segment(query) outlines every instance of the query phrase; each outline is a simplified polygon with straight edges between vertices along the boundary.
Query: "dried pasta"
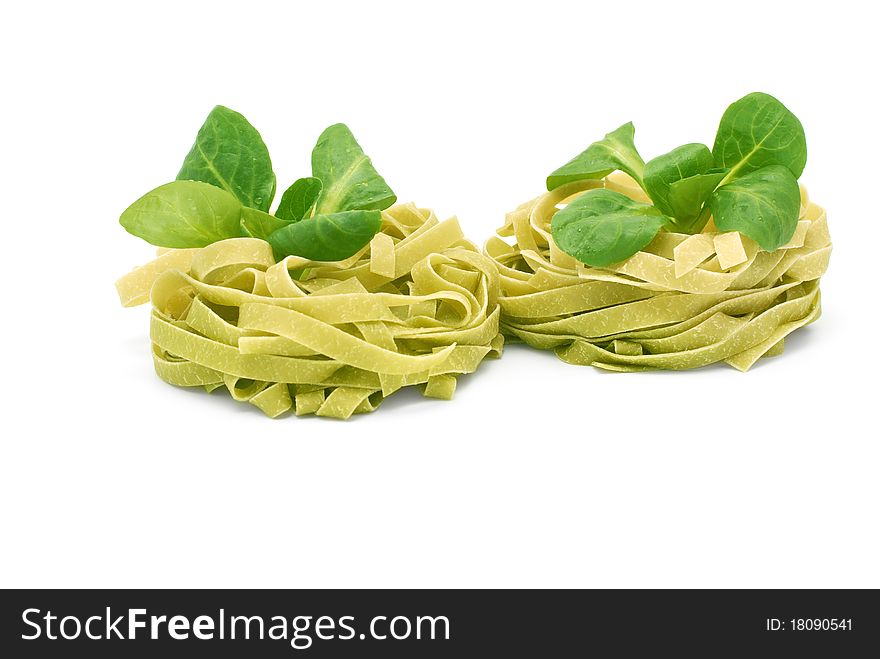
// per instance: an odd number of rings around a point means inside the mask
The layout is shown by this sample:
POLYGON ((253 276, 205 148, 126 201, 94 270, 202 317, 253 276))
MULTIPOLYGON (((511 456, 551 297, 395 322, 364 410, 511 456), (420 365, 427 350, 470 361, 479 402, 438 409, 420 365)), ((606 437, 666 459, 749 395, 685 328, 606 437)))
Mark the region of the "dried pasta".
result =
POLYGON ((557 208, 586 190, 603 186, 642 201, 650 201, 627 175, 615 174, 606 179, 571 183, 535 198, 508 214, 505 225, 485 244, 485 253, 494 260, 500 272, 502 331, 510 337, 540 349, 552 349, 563 361, 617 371, 696 368, 720 361, 746 372, 759 358, 782 353, 785 336, 816 319, 820 313, 819 279, 827 268, 831 247, 824 209, 809 201, 802 187, 800 221, 790 243, 768 254, 739 232, 719 233, 711 222, 700 235, 661 232, 649 246, 624 261, 606 269, 586 266, 559 250, 551 238, 550 221, 557 208))
POLYGON ((155 372, 169 384, 211 390, 224 386, 236 400, 249 402, 273 418, 288 411, 344 419, 356 413, 373 411, 385 397, 406 386, 421 386, 425 396, 451 399, 459 375, 474 372, 484 358, 500 355, 504 341, 500 333, 499 283, 495 264, 464 237, 456 218, 440 222, 433 212, 406 203, 383 211, 381 230, 366 247, 345 261, 316 262, 292 255, 276 263, 269 243, 253 238, 232 238, 199 249, 169 250, 116 282, 120 298, 126 307, 152 301, 151 334, 155 372))

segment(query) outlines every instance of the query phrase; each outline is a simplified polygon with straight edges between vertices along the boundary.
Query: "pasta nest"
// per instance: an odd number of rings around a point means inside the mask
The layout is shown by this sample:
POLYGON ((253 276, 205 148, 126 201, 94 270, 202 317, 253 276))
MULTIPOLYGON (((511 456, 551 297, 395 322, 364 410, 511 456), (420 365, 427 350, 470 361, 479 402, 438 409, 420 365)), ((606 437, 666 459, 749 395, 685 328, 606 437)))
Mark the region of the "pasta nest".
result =
POLYGON ((831 247, 824 209, 809 201, 803 187, 800 218, 791 242, 769 254, 739 232, 718 232, 711 220, 704 231, 696 236, 662 231, 650 245, 626 260, 605 269, 586 266, 559 250, 550 236, 551 219, 560 206, 586 190, 599 187, 613 189, 639 201, 651 202, 627 175, 613 175, 606 179, 568 184, 525 203, 507 215, 506 222, 486 244, 484 251, 498 265, 501 285, 502 332, 541 350, 552 349, 563 361, 617 371, 696 368, 721 361, 746 372, 760 357, 781 354, 785 336, 820 316, 819 278, 827 269, 831 247), (503 238, 514 237, 512 246, 503 238))
POLYGON ((116 282, 121 300, 126 307, 152 301, 151 332, 155 369, 160 378, 174 385, 211 390, 225 386, 236 400, 252 403, 272 418, 292 409, 296 413, 339 418, 374 410, 385 397, 405 386, 422 385, 424 396, 451 399, 458 375, 475 371, 485 357, 500 355, 504 341, 499 332, 498 277, 494 263, 465 238, 456 218, 440 222, 433 212, 406 203, 383 211, 380 232, 358 254, 339 262, 317 262, 292 255, 276 263, 270 244, 255 238, 233 238, 198 249, 166 250, 155 260, 116 282))

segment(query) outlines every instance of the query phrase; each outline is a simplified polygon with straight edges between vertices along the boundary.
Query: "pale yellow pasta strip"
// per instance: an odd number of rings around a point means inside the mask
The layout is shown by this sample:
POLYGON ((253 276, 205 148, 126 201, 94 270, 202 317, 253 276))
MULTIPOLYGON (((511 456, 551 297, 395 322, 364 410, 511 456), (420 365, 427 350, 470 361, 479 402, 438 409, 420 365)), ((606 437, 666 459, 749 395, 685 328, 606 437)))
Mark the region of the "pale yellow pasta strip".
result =
POLYGON ((673 248, 674 272, 676 278, 680 278, 691 271, 715 253, 716 248, 711 236, 704 234, 694 234, 681 242, 673 248))
POLYGON ((452 346, 446 347, 443 351, 429 355, 408 355, 390 351, 371 344, 331 325, 323 323, 303 313, 263 303, 247 303, 240 308, 239 326, 245 329, 254 329, 284 337, 343 363, 367 370, 392 374, 403 374, 416 370, 424 370, 440 364, 449 356, 452 346))
POLYGON ((159 257, 147 264, 136 269, 117 280, 116 286, 120 301, 124 307, 138 306, 149 301, 150 297, 150 291, 157 277, 167 271, 172 270, 187 271, 198 249, 175 249, 164 251, 159 257))
POLYGON ((319 382, 328 378, 344 364, 331 360, 316 360, 270 355, 253 355, 241 354, 236 347, 220 343, 178 327, 154 313, 152 317, 151 330, 151 338, 158 347, 172 355, 233 376, 258 380, 297 383, 319 382))
POLYGON ((396 271, 396 257, 394 241, 389 235, 382 233, 377 233, 371 242, 370 247, 370 271, 375 274, 385 277, 394 278, 396 271))
POLYGON ((231 267, 239 271, 243 266, 248 267, 267 268, 275 263, 271 246, 265 241, 252 238, 235 238, 216 242, 194 252, 190 269, 193 277, 201 281, 210 282, 214 273, 231 267))
POLYGON ((748 257, 745 246, 743 243, 743 238, 739 232, 731 232, 714 234, 710 236, 714 246, 715 251, 718 257, 719 265, 722 270, 728 270, 747 261, 748 257))

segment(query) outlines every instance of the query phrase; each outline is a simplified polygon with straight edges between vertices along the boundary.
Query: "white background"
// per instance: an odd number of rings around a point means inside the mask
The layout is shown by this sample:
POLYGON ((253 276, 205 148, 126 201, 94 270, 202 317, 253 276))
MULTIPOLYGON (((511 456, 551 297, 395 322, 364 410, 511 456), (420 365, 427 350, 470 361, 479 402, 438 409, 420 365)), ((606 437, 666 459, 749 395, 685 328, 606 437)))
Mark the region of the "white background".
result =
POLYGON ((868 3, 715 3, 447 2, 439 3, 19 3, 0 20, 3 209, 0 507, 0 586, 250 587, 880 587, 877 428, 878 129, 876 20, 868 3), (788 341, 786 354, 742 374, 724 366, 683 373, 611 374, 566 364, 518 345, 461 382, 454 402, 428 400, 411 391, 393 396, 376 412, 344 423, 314 418, 265 419, 258 410, 219 396, 172 388, 154 377, 149 352, 147 308, 120 309, 112 282, 154 252, 118 226, 118 215, 135 197, 173 178, 206 113, 218 102, 239 110, 257 126, 269 146, 281 188, 308 172, 310 148, 325 125, 346 121, 400 197, 459 217, 469 235, 481 243, 518 203, 540 193, 545 175, 606 132, 631 119, 645 159, 688 141, 710 142, 727 104, 755 89, 774 93, 806 126, 810 160, 801 181, 828 211, 835 250, 823 284, 824 316, 788 341))

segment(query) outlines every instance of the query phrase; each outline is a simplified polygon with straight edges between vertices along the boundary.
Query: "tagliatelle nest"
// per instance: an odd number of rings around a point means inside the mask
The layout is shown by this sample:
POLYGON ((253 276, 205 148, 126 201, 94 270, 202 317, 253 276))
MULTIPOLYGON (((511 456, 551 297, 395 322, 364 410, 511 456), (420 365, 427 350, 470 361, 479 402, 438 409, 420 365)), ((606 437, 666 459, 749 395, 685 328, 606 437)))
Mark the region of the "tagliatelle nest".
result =
POLYGON ((464 237, 455 218, 440 222, 432 212, 407 203, 383 211, 381 230, 366 247, 350 258, 340 262, 315 262, 291 255, 276 264, 269 243, 253 238, 231 238, 200 249, 167 250, 154 261, 121 278, 116 286, 125 307, 152 301, 151 334, 156 373, 173 385, 214 389, 224 385, 235 399, 252 403, 273 418, 287 411, 340 418, 375 409, 382 399, 404 386, 423 385, 423 395, 451 399, 458 375, 473 372, 486 356, 499 356, 504 342, 499 332, 498 281, 495 265, 464 237))
POLYGON ((563 361, 618 371, 694 368, 722 361, 744 372, 760 358, 781 353, 786 335, 818 318, 820 311, 819 278, 827 269, 831 248, 824 209, 808 201, 803 188, 800 218, 792 241, 769 254, 738 232, 719 233, 710 222, 704 232, 695 235, 661 232, 648 247, 622 262, 607 268, 588 267, 558 249, 551 237, 551 220, 558 207, 588 189, 605 186, 640 201, 651 202, 626 175, 614 175, 605 180, 571 183, 529 201, 507 216, 507 222, 484 248, 499 268, 501 284, 502 331, 536 348, 553 349, 563 361), (515 237, 513 246, 501 238, 515 237))

